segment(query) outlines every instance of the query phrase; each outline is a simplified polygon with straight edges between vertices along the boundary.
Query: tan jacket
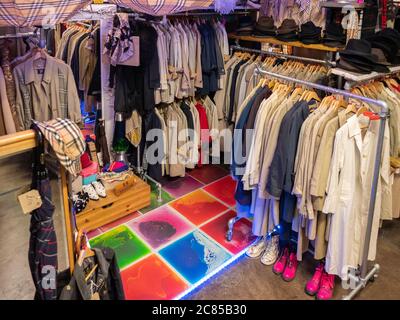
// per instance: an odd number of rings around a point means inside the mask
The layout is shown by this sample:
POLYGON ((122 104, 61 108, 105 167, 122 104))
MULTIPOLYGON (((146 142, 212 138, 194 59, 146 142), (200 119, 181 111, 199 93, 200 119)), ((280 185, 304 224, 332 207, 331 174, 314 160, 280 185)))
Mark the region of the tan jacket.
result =
POLYGON ((14 73, 16 88, 16 106, 20 122, 24 124, 25 129, 29 129, 32 119, 39 121, 45 121, 56 118, 68 118, 77 123, 81 121, 80 103, 74 78, 70 66, 59 60, 47 55, 46 62, 43 76, 39 75, 34 68, 33 58, 29 59, 15 68, 14 73))
POLYGON ((0 70, 0 90, 1 108, 0 112, 2 112, 2 117, 4 122, 5 132, 8 134, 14 133, 16 132, 16 128, 12 114, 11 108, 7 97, 6 85, 4 75, 1 67, 0 70))

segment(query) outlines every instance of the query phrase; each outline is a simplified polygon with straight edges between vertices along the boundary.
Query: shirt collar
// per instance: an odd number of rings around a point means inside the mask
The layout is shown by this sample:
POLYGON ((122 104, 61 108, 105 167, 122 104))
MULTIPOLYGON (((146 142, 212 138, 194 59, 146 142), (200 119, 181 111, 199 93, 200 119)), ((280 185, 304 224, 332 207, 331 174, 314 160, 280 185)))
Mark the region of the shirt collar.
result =
MULTIPOLYGON (((35 81, 35 75, 34 73, 35 71, 33 63, 35 59, 31 58, 26 61, 24 69, 25 79, 25 84, 29 84, 35 81)), ((54 63, 53 58, 48 55, 47 54, 45 68, 43 76, 42 81, 49 83, 51 82, 51 78, 53 74, 53 67, 54 63)))

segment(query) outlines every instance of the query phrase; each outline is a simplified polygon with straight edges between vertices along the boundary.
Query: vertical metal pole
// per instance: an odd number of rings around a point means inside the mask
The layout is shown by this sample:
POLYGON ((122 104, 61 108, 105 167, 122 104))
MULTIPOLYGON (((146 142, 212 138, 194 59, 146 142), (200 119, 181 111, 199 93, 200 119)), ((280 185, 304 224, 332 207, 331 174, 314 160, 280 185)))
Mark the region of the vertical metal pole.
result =
POLYGON ((378 182, 380 174, 380 169, 383 146, 385 129, 386 117, 386 112, 381 114, 378 139, 376 151, 376 155, 374 167, 374 172, 372 184, 368 214, 368 219, 363 248, 363 252, 361 268, 361 279, 364 279, 366 277, 368 270, 368 256, 371 237, 372 226, 373 222, 375 207, 376 197, 378 182))

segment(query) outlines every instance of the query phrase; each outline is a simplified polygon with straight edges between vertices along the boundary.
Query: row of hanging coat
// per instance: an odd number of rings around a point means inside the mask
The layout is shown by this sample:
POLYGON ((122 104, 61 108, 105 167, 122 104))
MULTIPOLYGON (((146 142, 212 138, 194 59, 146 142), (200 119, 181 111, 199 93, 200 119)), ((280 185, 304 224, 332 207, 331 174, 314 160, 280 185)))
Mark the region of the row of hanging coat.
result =
MULTIPOLYGON (((192 169, 208 161, 208 152, 212 143, 218 136, 218 116, 216 107, 210 97, 206 96, 197 100, 193 99, 184 99, 179 102, 174 102, 170 104, 160 104, 147 116, 143 119, 135 110, 132 115, 126 122, 126 138, 136 147, 140 145, 141 154, 147 174, 156 180, 161 181, 162 177, 166 176, 173 177, 184 177, 186 169, 192 169), (141 132, 145 132, 149 133, 146 139, 141 136, 141 132)), ((135 160, 136 156, 132 158, 135 160)))
MULTIPOLYGON (((323 98, 313 91, 272 80, 262 79, 238 108, 234 129, 244 129, 238 136, 234 135, 232 173, 239 182, 235 195, 238 215, 253 215, 253 234, 264 236, 282 222, 290 223, 291 230, 297 233, 297 259, 301 260, 311 241, 314 247, 314 258, 326 260, 325 268, 328 273, 347 278, 349 268, 356 268, 361 261, 363 240, 365 235, 379 123, 373 106, 351 100, 347 102, 340 97, 328 96, 323 98), (249 140, 245 139, 246 129, 252 129, 249 140)), ((392 219, 392 202, 389 158, 391 141, 389 122, 386 128, 381 167, 369 254, 369 260, 375 260, 377 236, 380 220, 392 219)), ((302 76, 312 79, 311 71, 322 67, 308 66, 308 70, 296 69, 292 62, 286 70, 282 64, 279 73, 302 76)), ((388 97, 398 96, 398 87, 388 83, 381 83, 379 91, 373 84, 367 88, 376 95, 381 92, 388 97)), ((272 66, 265 63, 264 68, 268 70, 272 66)))
POLYGON ((55 57, 62 60, 71 67, 74 79, 79 95, 81 101, 84 101, 85 112, 93 111, 95 102, 101 100, 101 81, 100 36, 100 28, 98 24, 95 25, 82 23, 76 23, 68 24, 60 39, 55 41, 55 57))
POLYGON ((8 48, 2 48, 3 55, 2 64, 2 72, 0 74, 0 91, 3 115, 6 115, 6 134, 29 129, 31 125, 31 120, 45 121, 56 118, 69 118, 77 123, 81 121, 80 108, 80 104, 73 75, 71 68, 62 61, 49 55, 46 50, 44 43, 40 43, 37 36, 33 36, 25 40, 27 47, 25 52, 22 56, 18 56, 11 61, 8 48))
POLYGON ((109 32, 103 53, 109 56, 111 60, 109 86, 115 89, 115 100, 114 105, 115 111, 130 115, 133 110, 137 110, 141 115, 150 113, 158 103, 171 103, 175 100, 190 97, 211 95, 221 88, 220 78, 224 71, 224 56, 229 55, 228 39, 224 25, 218 21, 213 22, 200 20, 192 22, 175 20, 173 21, 165 20, 156 23, 122 13, 118 13, 114 19, 113 29, 109 32))

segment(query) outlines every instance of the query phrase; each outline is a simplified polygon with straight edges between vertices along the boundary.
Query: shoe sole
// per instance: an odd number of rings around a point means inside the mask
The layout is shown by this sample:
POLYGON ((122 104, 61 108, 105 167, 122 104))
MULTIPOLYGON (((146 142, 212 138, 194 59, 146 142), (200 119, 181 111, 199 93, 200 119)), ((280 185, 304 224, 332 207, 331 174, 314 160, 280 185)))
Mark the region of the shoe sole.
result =
POLYGON ((278 272, 273 269, 272 268, 273 273, 278 276, 281 276, 282 274, 282 272, 278 272))
POLYGON ((306 289, 304 289, 304 291, 307 295, 315 297, 314 296, 316 297, 317 292, 313 293, 310 292, 306 289))
POLYGON ((264 262, 261 260, 260 261, 261 263, 266 266, 270 266, 274 264, 276 261, 273 262, 268 264, 264 262))
POLYGON ((246 252, 246 257, 247 257, 251 259, 255 259, 260 258, 260 256, 263 254, 261 253, 260 255, 256 256, 251 256, 247 255, 247 254, 246 252))
POLYGON ((294 280, 295 278, 295 277, 291 279, 287 279, 282 276, 282 279, 286 282, 290 282, 294 280))

